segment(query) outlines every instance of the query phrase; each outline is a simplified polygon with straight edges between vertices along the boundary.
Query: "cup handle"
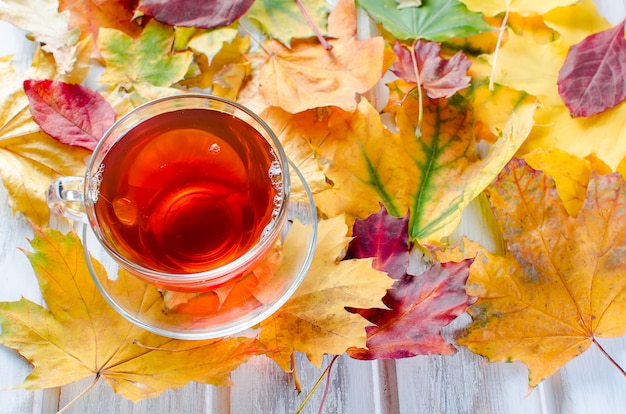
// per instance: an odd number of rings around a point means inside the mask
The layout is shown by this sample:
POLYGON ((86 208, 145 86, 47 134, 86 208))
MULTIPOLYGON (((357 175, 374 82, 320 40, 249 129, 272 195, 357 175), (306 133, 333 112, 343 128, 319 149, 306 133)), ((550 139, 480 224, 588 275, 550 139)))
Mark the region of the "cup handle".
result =
POLYGON ((47 198, 47 203, 51 211, 55 213, 63 216, 72 220, 88 224, 88 220, 84 204, 84 194, 83 190, 84 184, 84 177, 62 177, 52 182, 48 189, 47 198))

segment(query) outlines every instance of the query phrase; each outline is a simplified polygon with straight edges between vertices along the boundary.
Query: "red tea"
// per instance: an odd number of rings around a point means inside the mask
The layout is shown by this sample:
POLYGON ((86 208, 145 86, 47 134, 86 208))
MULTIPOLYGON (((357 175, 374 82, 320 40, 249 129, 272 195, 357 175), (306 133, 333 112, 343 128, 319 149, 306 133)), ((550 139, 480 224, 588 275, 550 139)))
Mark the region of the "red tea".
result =
POLYGON ((96 217, 104 235, 124 257, 147 268, 168 273, 191 273, 214 269, 241 256, 259 241, 265 228, 271 223, 282 203, 282 175, 273 150, 267 141, 256 129, 232 115, 206 109, 187 109, 158 115, 136 126, 111 148, 100 166, 101 180, 95 211, 96 217))

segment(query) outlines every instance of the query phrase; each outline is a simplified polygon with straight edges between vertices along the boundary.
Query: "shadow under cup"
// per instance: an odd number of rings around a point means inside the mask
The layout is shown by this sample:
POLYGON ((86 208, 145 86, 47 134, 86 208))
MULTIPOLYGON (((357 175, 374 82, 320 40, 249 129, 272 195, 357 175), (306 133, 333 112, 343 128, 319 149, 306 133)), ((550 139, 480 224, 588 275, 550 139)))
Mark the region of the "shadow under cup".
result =
POLYGON ((79 191, 73 178, 61 178, 50 187, 49 204, 53 210, 83 222, 83 243, 88 266, 95 283, 111 306, 129 321, 157 334, 182 339, 204 339, 231 335, 256 325, 277 310, 294 292, 307 272, 314 250, 317 228, 315 207, 309 188, 297 168, 289 162, 277 137, 258 116, 238 104, 218 97, 192 94, 163 98, 140 106, 118 121, 106 134, 94 152, 79 191), (298 193, 290 190, 292 181, 298 193))

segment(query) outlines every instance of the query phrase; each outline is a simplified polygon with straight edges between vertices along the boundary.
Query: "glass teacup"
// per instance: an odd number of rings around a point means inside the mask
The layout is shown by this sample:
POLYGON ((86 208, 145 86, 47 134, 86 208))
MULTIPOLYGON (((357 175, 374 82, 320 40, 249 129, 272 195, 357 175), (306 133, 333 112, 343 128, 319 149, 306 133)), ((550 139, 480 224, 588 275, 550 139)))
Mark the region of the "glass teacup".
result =
POLYGON ((308 270, 316 239, 316 217, 313 199, 303 177, 288 160, 278 139, 266 123, 255 114, 236 103, 219 97, 197 94, 187 94, 158 99, 138 107, 117 121, 107 132, 94 151, 84 177, 64 177, 51 184, 47 201, 53 211, 82 223, 85 256, 93 278, 103 295, 118 312, 132 322, 160 335, 186 339, 202 339, 230 335, 253 326, 269 316, 291 296, 308 270), (296 196, 290 193, 291 180, 297 180, 306 191, 296 196))

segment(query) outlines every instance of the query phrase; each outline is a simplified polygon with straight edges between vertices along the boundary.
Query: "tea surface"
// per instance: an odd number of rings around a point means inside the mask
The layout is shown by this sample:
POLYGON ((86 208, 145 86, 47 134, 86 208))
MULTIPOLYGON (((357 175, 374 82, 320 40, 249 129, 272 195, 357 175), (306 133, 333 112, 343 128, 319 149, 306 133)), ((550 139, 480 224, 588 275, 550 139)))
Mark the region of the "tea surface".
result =
POLYGON ((159 115, 136 126, 111 148, 101 164, 101 180, 98 199, 95 205, 96 216, 104 235, 125 258, 154 270, 172 273, 189 273, 209 270, 230 262, 244 253, 257 243, 282 202, 282 176, 272 148, 258 131, 238 118, 219 112, 202 109, 189 109, 159 115))

